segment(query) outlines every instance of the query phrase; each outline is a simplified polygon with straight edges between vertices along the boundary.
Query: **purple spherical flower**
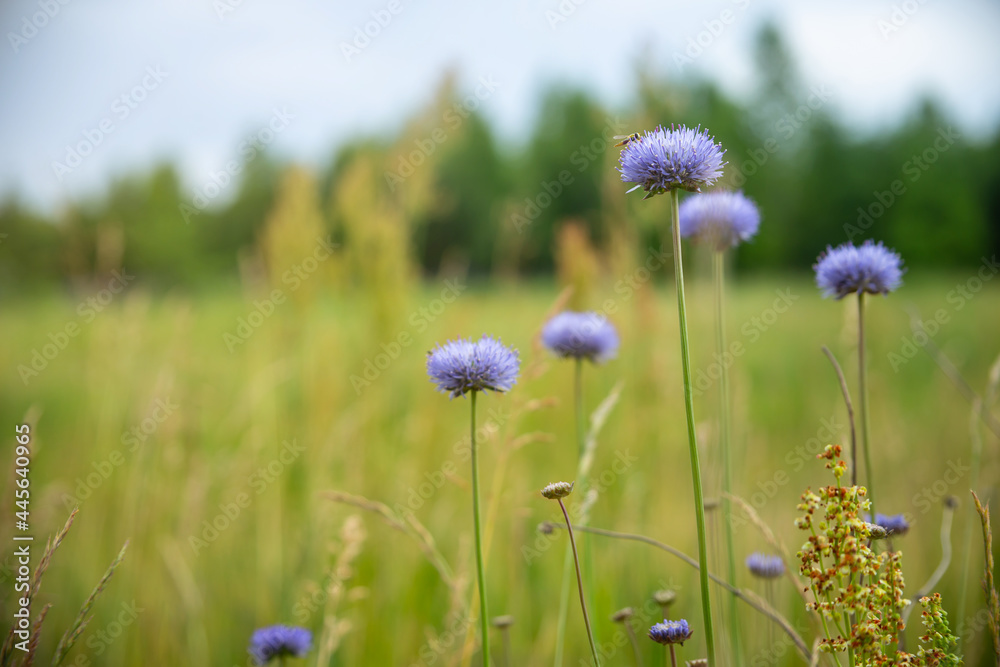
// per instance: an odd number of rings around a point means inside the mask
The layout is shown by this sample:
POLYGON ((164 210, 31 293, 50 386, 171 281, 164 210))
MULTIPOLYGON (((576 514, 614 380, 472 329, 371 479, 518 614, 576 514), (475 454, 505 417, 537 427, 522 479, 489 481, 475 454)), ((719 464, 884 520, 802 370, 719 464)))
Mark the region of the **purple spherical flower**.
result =
POLYGON ((555 316, 546 323, 542 331, 542 340, 545 346, 561 357, 570 357, 578 359, 587 359, 595 363, 601 363, 615 356, 619 343, 619 338, 615 327, 604 317, 593 312, 577 312, 565 311, 555 316))
POLYGON ((741 192, 718 191, 710 193, 700 194, 686 199, 679 209, 680 236, 692 238, 696 242, 710 244, 716 251, 722 251, 754 236, 758 229, 761 216, 756 204, 741 192))
POLYGON ((642 187, 647 193, 643 199, 679 188, 697 193, 702 185, 711 185, 720 177, 725 163, 722 158, 725 151, 700 127, 692 129, 685 126, 666 128, 660 126, 652 131, 626 142, 620 156, 621 181, 638 184, 632 190, 642 187))
POLYGON ((785 570, 784 564, 782 560, 779 556, 772 556, 757 552, 747 557, 745 562, 751 573, 755 576, 766 579, 774 579, 783 575, 785 570))
POLYGON ((903 271, 901 258, 897 253, 887 248, 880 242, 876 243, 870 240, 858 247, 848 242, 835 248, 828 248, 819 258, 814 268, 816 273, 816 281, 826 297, 833 296, 838 299, 855 292, 865 292, 873 294, 887 294, 900 286, 903 271))
POLYGON ((311 649, 312 633, 304 628, 281 625, 274 625, 256 630, 251 637, 249 652, 257 664, 264 665, 274 658, 286 656, 302 657, 311 649))
POLYGON ((652 626, 649 631, 648 636, 654 641, 663 645, 674 644, 682 644, 693 635, 686 620, 665 620, 652 626))
POLYGON ((494 338, 485 335, 476 342, 463 339, 448 342, 428 353, 427 372, 440 391, 449 394, 453 398, 471 391, 491 390, 497 392, 507 392, 517 380, 520 362, 517 351, 504 345, 494 338))
POLYGON ((908 522, 903 514, 891 515, 885 515, 880 513, 876 513, 874 523, 886 530, 889 536, 901 536, 906 534, 910 527, 908 522))

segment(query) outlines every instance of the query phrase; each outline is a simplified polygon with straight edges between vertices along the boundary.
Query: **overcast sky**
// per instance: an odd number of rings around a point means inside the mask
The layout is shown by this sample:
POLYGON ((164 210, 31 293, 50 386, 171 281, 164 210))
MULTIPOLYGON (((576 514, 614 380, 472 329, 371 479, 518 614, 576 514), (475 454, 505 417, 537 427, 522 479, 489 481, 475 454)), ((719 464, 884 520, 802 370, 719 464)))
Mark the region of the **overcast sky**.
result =
POLYGON ((634 91, 633 69, 638 57, 652 58, 655 69, 669 76, 699 69, 737 97, 752 86, 751 44, 758 26, 769 17, 779 23, 805 82, 829 87, 832 107, 843 122, 865 135, 899 121, 924 94, 938 97, 966 135, 991 136, 1000 117, 1000 4, 994 0, 815 1, 745 0, 675 2, 628 0, 515 0, 504 2, 439 3, 411 0, 360 0, 348 3, 313 0, 3 0, 0 21, 5 37, 0 53, 2 100, 0 193, 22 191, 30 202, 51 210, 71 196, 100 190, 113 175, 146 168, 159 158, 179 163, 186 187, 193 188, 238 155, 241 140, 270 126, 277 129, 269 146, 280 155, 315 163, 327 159, 338 144, 360 134, 395 130, 405 116, 428 102, 446 67, 458 68, 465 91, 473 91, 481 77, 494 83, 480 107, 506 138, 515 137, 531 125, 543 87, 559 80, 587 87, 611 108, 626 105, 634 91), (689 64, 680 62, 691 39, 704 45, 689 64), (368 26, 368 43, 355 37, 368 26), (74 147, 88 155, 67 156, 74 147))

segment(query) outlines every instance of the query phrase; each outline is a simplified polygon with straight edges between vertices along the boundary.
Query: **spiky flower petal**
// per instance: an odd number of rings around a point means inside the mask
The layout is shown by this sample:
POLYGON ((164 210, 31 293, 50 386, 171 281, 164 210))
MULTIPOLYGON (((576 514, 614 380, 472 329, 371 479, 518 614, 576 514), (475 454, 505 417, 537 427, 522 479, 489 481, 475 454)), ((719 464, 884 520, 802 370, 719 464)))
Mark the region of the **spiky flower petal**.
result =
POLYGON ((627 143, 621 152, 619 170, 623 182, 635 183, 647 193, 645 198, 671 191, 677 188, 699 193, 701 186, 713 184, 722 174, 724 151, 704 129, 672 126, 669 130, 661 126, 627 143))
POLYGON ((462 339, 450 341, 428 353, 427 366, 428 375, 441 392, 450 394, 452 398, 474 391, 490 390, 501 393, 510 390, 517 380, 520 364, 517 350, 507 347, 494 338, 484 335, 478 342, 462 339))
POLYGON ((615 327, 604 317, 594 312, 579 312, 565 311, 548 320, 542 331, 542 341, 545 346, 561 357, 581 359, 586 359, 594 363, 601 363, 615 356, 619 343, 619 338, 615 327))
POLYGON ((784 564, 780 556, 772 556, 757 552, 746 557, 746 564, 751 573, 757 577, 767 579, 774 579, 783 575, 785 570, 784 564))
POLYGON ((716 251, 723 251, 753 237, 759 228, 761 216, 756 204, 741 192, 716 191, 687 198, 680 206, 679 213, 681 236, 709 245, 716 251))
POLYGON ((825 297, 834 297, 839 300, 850 293, 863 292, 874 294, 886 294, 898 288, 901 283, 903 270, 901 257, 881 243, 868 240, 859 247, 847 242, 835 248, 828 248, 819 258, 814 268, 816 273, 816 282, 825 297))
POLYGON ((686 620, 665 620, 652 626, 649 631, 648 636, 654 641, 663 645, 674 644, 681 644, 692 636, 692 632, 686 620))
POLYGON ((305 628, 281 625, 273 625, 256 630, 252 635, 249 648, 249 653, 258 665, 264 665, 273 659, 287 656, 302 657, 310 650, 312 641, 312 633, 305 628))

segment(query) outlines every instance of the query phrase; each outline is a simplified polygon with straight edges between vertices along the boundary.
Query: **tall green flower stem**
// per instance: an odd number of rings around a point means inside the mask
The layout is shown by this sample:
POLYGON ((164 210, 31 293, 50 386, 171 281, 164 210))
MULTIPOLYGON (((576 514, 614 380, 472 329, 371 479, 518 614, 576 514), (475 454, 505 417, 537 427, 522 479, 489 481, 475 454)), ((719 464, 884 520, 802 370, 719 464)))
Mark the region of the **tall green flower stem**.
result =
MULTIPOLYGON (((586 433, 582 383, 583 359, 576 359, 574 371, 574 402, 576 435, 578 447, 578 464, 576 478, 581 489, 585 490, 587 486, 588 471, 584 469, 583 462, 586 445, 586 433)), ((562 665, 569 604, 569 598, 573 561, 571 549, 567 546, 565 553, 557 626, 557 632, 554 665, 558 667, 562 665)), ((594 584, 590 541, 584 543, 585 554, 584 573, 588 586, 587 590, 593 604, 594 584)), ((586 523, 586 516, 581 516, 579 522, 586 523)))
POLYGON ((482 638, 482 657, 484 667, 489 667, 490 656, 489 641, 489 619, 485 578, 484 557, 482 545, 482 535, 480 515, 480 505, 478 463, 476 436, 476 420, 475 416, 476 402, 478 391, 471 392, 471 439, 470 443, 471 453, 473 506, 477 572, 480 606, 480 615, 482 638))
MULTIPOLYGON (((972 543, 972 532, 973 524, 971 512, 965 511, 963 538, 964 552, 962 563, 957 609, 960 618, 964 618, 967 598, 966 593, 968 586, 971 553, 974 551, 972 543)), ((972 441, 971 456, 971 465, 972 471, 970 488, 975 491, 979 489, 979 482, 982 448, 982 441, 978 419, 981 402, 977 397, 973 402, 970 426, 970 433, 972 441)), ((960 633, 956 651, 961 650, 964 633, 960 633)))
POLYGON ((870 503, 870 513, 873 518, 876 512, 875 500, 873 490, 873 471, 871 462, 868 389, 864 329, 864 291, 858 291, 858 346, 860 419, 861 423, 862 441, 866 470, 867 496, 870 503))
POLYGON ((707 543, 704 501, 695 423, 693 396, 693 387, 689 349, 679 222, 679 193, 675 187, 670 193, 675 282, 676 287, 681 349, 684 383, 684 392, 690 457, 698 538, 699 562, 707 565, 699 569, 705 639, 707 644, 708 665, 712 667, 716 665, 713 623, 711 606, 707 551, 707 543))
MULTIPOLYGON (((734 540, 731 518, 732 472, 733 467, 730 434, 730 401, 728 377, 728 365, 722 362, 726 354, 725 315, 725 257, 723 251, 714 251, 713 262, 716 303, 716 344, 721 367, 720 387, 720 452, 722 460, 723 476, 722 520, 727 562, 727 580, 730 585, 735 586, 736 580, 736 568, 734 540)), ((729 632, 733 663, 742 666, 743 660, 739 632, 736 598, 729 596, 729 632)))
POLYGON ((600 661, 589 618, 585 598, 583 583, 575 539, 570 519, 562 498, 557 498, 559 504, 565 519, 570 543, 576 568, 576 573, 582 611, 594 660, 595 667, 600 667, 600 661))

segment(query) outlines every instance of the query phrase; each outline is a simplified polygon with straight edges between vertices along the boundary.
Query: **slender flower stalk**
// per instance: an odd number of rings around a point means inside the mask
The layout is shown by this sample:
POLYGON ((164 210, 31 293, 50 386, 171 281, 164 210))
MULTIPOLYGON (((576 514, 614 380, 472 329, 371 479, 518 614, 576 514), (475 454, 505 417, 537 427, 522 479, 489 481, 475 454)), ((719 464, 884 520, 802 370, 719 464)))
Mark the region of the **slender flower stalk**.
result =
MULTIPOLYGON (((758 232, 761 216, 755 203, 741 192, 717 191, 688 198, 680 208, 677 222, 681 236, 710 247, 712 251, 716 309, 716 342, 719 359, 723 358, 727 350, 725 331, 725 251, 751 239, 758 232)), ((736 562, 731 516, 732 476, 733 466, 730 427, 730 401, 727 364, 722 364, 719 388, 719 445, 723 471, 722 480, 723 492, 722 515, 728 583, 735 586, 736 562)), ((743 664, 743 660, 735 598, 729 598, 728 621, 732 654, 731 659, 735 664, 743 664)))
MULTIPOLYGON (((689 448, 694 494, 694 500, 698 538, 699 562, 708 564, 706 526, 702 483, 695 420, 693 398, 693 387, 689 349, 679 222, 679 196, 677 188, 670 191, 675 281, 677 297, 681 351, 684 382, 684 392, 689 448)), ((710 667, 716 666, 708 567, 699 569, 704 627, 708 657, 710 667)))
POLYGON ((858 307, 859 408, 861 425, 861 442, 865 458, 868 498, 871 504, 870 511, 875 514, 875 500, 873 492, 873 472, 871 463, 868 390, 865 343, 865 321, 864 316, 865 294, 887 294, 898 288, 901 283, 903 271, 900 255, 880 244, 868 240, 858 248, 849 243, 833 248, 829 248, 819 257, 815 267, 817 286, 823 291, 823 295, 840 299, 852 293, 857 293, 858 307))
POLYGON ((632 648, 634 660, 637 667, 643 667, 643 663, 636 635, 632 627, 630 620, 636 611, 630 607, 626 607, 612 615, 611 620, 616 623, 621 623, 624 627, 632 648))
POLYGON ((582 612, 594 660, 595 667, 600 667, 600 661, 587 609, 579 557, 570 518, 562 499, 570 494, 573 488, 573 483, 558 482, 548 485, 542 489, 542 495, 547 498, 557 500, 564 517, 575 564, 579 594, 582 612))
MULTIPOLYGON (((594 312, 582 312, 563 311, 547 322, 542 330, 542 341, 547 348, 559 357, 575 360, 574 369, 574 401, 576 437, 578 449, 577 480, 585 489, 588 481, 588 471, 584 469, 583 459, 586 446, 587 433, 583 400, 583 361, 587 360, 597 365, 615 357, 620 342, 615 327, 604 317, 594 312)), ((573 566, 571 548, 567 545, 564 558, 563 574, 560 594, 554 662, 555 667, 561 667, 563 659, 571 582, 571 571, 573 566)), ((593 604, 594 583, 590 541, 585 543, 586 556, 584 564, 587 590, 593 604)), ((585 524, 587 516, 582 516, 578 521, 585 524)))
POLYGON ((619 166, 622 181, 636 184, 631 190, 642 188, 646 193, 644 199, 669 192, 670 200, 674 266, 684 383, 684 392, 699 549, 699 562, 705 565, 700 571, 702 607, 709 666, 716 666, 708 566, 707 542, 704 499, 694 418, 693 391, 684 293, 679 204, 679 189, 699 193, 702 186, 713 184, 722 174, 724 150, 700 127, 693 129, 682 126, 669 129, 659 127, 624 143, 619 166))
MULTIPOLYGON (((721 363, 720 390, 720 450, 723 472, 722 520, 726 554, 728 583, 734 586, 736 582, 736 567, 734 538, 731 518, 732 510, 731 496, 733 492, 732 479, 732 470, 733 466, 730 435, 730 407, 728 377, 728 364, 721 363)), ((725 258, 722 251, 716 251, 712 253, 716 293, 716 342, 719 358, 722 359, 727 349, 725 331, 725 290, 724 286, 725 270, 725 258)), ((743 664, 742 648, 740 638, 736 599, 730 595, 729 600, 729 629, 732 657, 735 664, 739 665, 743 664)))
POLYGON ((504 659, 503 663, 504 667, 511 667, 511 650, 509 629, 514 621, 513 617, 509 615, 505 615, 497 617, 492 620, 492 624, 500 630, 502 635, 504 648, 504 659))
POLYGON ((859 408, 861 427, 861 439, 865 462, 868 497, 872 514, 876 511, 875 497, 873 491, 873 482, 874 474, 871 461, 868 389, 864 326, 864 291, 858 291, 858 353, 859 375, 859 408))
POLYGON ((473 508, 478 589, 480 605, 480 616, 482 636, 482 655, 484 667, 489 667, 490 650, 489 645, 489 620, 483 549, 482 544, 481 513, 480 507, 478 461, 476 437, 476 422, 475 415, 477 391, 471 391, 471 439, 470 443, 471 455, 473 508))
POLYGON ((517 351, 506 347, 497 340, 488 336, 484 336, 477 342, 459 339, 438 347, 428 354, 427 365, 428 374, 441 392, 447 393, 453 398, 470 394, 471 412, 470 442, 474 531, 476 554, 477 578, 480 606, 482 657, 484 667, 489 667, 490 656, 489 621, 482 536, 478 462, 478 449, 476 439, 476 406, 477 396, 480 391, 490 390, 499 393, 509 391, 516 381, 519 371, 519 361, 517 351))

